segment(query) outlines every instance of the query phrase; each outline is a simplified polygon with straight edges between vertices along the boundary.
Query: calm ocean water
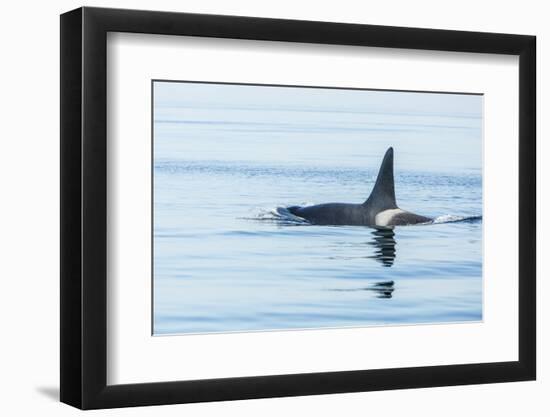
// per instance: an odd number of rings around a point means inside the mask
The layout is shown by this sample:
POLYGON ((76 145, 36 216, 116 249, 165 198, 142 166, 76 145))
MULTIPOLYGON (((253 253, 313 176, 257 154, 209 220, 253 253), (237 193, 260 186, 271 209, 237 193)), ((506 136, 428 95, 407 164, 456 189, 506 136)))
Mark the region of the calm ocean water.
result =
POLYGON ((167 83, 155 83, 154 120, 154 334, 170 334, 474 321, 482 320, 482 255, 481 96, 349 91, 167 83), (294 220, 283 207, 328 202, 362 203, 370 193, 384 152, 389 145, 395 148, 395 182, 397 201, 402 209, 436 218, 435 224, 397 227, 392 230, 378 230, 368 227, 316 226, 294 220))

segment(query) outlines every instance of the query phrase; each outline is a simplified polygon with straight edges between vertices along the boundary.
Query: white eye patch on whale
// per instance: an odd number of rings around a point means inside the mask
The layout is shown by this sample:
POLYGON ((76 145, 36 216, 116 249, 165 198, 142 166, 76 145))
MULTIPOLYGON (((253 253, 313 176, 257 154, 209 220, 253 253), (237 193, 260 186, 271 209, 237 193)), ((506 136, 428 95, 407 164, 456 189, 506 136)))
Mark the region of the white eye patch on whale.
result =
POLYGON ((293 206, 286 208, 289 212, 306 220, 313 224, 322 225, 348 225, 381 226, 409 225, 430 222, 434 219, 408 212, 399 208, 396 204, 393 168, 394 152, 391 146, 386 152, 381 164, 373 190, 367 200, 361 204, 335 203, 328 203, 304 207, 298 206, 293 206))

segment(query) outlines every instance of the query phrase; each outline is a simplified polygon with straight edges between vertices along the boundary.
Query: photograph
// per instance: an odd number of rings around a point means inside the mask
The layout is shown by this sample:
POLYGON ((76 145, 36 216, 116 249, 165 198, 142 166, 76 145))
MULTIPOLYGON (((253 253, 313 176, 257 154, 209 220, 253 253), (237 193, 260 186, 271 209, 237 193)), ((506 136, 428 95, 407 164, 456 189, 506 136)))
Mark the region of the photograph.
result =
POLYGON ((483 94, 471 92, 409 91, 311 86, 243 84, 176 80, 152 80, 152 240, 153 336, 240 332, 304 330, 375 326, 469 323, 483 321, 483 94))
POLYGON ((50 262, 59 269, 59 286, 50 285, 39 270, 31 288, 28 279, 15 279, 26 287, 8 311, 27 314, 28 321, 14 320, 16 346, 42 346, 31 367, 16 365, 8 374, 35 387, 33 394, 12 395, 10 408, 44 409, 46 399, 69 413, 130 407, 138 414, 196 412, 216 415, 301 414, 364 411, 402 415, 418 408, 424 417, 437 416, 452 403, 456 416, 502 413, 537 415, 545 387, 540 381, 540 342, 548 335, 540 331, 537 251, 541 233, 537 219, 544 155, 537 151, 538 65, 541 61, 540 36, 550 31, 541 16, 525 6, 494 14, 494 7, 477 7, 474 18, 468 7, 434 15, 392 6, 377 16, 375 8, 333 6, 334 11, 293 3, 288 12, 237 7, 172 7, 168 9, 62 6, 57 36, 46 11, 33 21, 43 35, 29 32, 27 45, 13 44, 25 67, 37 71, 30 58, 49 49, 32 47, 50 35, 58 50, 56 65, 46 65, 39 81, 55 77, 56 82, 34 82, 31 97, 48 97, 30 124, 28 82, 13 82, 15 98, 6 101, 22 113, 16 131, 21 152, 7 152, 12 178, 37 165, 59 168, 51 206, 54 223, 42 214, 42 176, 30 171, 28 187, 13 186, 26 199, 10 206, 32 208, 36 213, 13 223, 23 250, 14 272, 32 264, 44 269, 44 252, 58 236, 60 249, 50 262), (30 252, 28 245, 38 234, 20 232, 29 219, 60 228, 30 252), (49 125, 59 131, 59 144, 48 157, 44 135, 26 131, 49 125), (59 88, 56 94, 34 94, 41 89, 59 88), (38 315, 23 305, 41 306, 38 315))

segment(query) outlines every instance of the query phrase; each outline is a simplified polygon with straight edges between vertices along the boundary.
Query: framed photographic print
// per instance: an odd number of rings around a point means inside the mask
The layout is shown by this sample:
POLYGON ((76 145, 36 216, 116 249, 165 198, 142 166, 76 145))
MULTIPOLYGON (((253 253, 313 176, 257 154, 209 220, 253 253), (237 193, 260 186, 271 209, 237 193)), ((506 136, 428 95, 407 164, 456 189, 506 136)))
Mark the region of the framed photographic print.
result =
POLYGON ((61 401, 85 409, 531 380, 536 376, 535 38, 531 36, 241 17, 94 8, 83 8, 61 15, 61 401))

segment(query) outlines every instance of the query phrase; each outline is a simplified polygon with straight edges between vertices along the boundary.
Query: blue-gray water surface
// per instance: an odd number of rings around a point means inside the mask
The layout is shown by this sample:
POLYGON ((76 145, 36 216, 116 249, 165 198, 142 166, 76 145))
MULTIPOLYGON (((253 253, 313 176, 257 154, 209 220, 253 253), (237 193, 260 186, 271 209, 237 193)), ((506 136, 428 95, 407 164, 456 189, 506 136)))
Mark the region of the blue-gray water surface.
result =
POLYGON ((156 82, 154 105, 154 334, 173 334, 477 321, 482 320, 482 255, 481 96, 360 91, 351 91, 156 82), (315 226, 294 217, 283 209, 288 206, 332 202, 362 203, 371 192, 384 151, 391 145, 395 151, 395 186, 400 208, 435 218, 434 224, 379 229, 355 226, 315 226))

